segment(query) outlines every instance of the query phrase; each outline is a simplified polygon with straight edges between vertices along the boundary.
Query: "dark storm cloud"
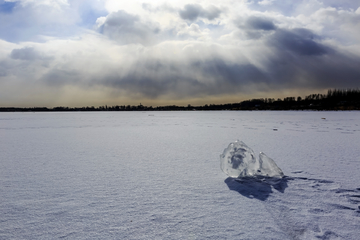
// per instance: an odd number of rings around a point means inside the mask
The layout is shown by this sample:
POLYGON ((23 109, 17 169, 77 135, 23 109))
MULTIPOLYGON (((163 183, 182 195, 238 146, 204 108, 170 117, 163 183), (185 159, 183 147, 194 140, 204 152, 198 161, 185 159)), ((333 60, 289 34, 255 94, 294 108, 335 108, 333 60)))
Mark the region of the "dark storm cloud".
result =
POLYGON ((200 5, 196 4, 188 4, 184 6, 184 9, 179 11, 179 13, 182 19, 184 19, 192 21, 196 20, 200 15, 200 14, 203 9, 200 5))
POLYGON ((278 50, 279 58, 272 59, 268 66, 269 71, 267 73, 270 80, 270 86, 274 89, 299 89, 303 88, 314 89, 343 88, 358 88, 360 81, 360 71, 358 67, 360 63, 360 58, 353 59, 347 55, 335 54, 319 56, 309 56, 301 55, 295 56, 287 52, 283 52, 278 50))
POLYGON ((75 70, 59 69, 56 68, 51 70, 48 73, 43 76, 41 80, 47 84, 51 86, 53 86, 57 87, 66 85, 71 84, 78 84, 81 76, 82 75, 75 70))
POLYGON ((209 8, 205 9, 201 6, 197 4, 188 4, 184 6, 184 9, 180 10, 179 13, 181 18, 185 20, 195 21, 196 19, 200 17, 205 18, 209 20, 212 20, 219 17, 221 13, 221 10, 214 6, 210 6, 209 8))
POLYGON ((142 22, 138 16, 130 14, 124 11, 120 10, 120 11, 115 12, 108 15, 105 21, 101 26, 99 30, 102 33, 113 39, 117 40, 120 44, 139 43, 146 45, 152 43, 154 40, 154 35, 159 34, 160 28, 151 23, 146 23, 142 22))
POLYGON ((324 45, 315 41, 316 36, 310 31, 306 29, 302 28, 300 29, 286 30, 280 29, 275 32, 275 34, 271 36, 270 41, 271 44, 276 46, 281 49, 287 50, 300 55, 321 55, 329 53, 332 49, 324 45))
POLYGON ((0 77, 4 77, 7 76, 7 67, 6 69, 5 61, 0 61, 0 77))
POLYGON ((317 37, 307 29, 293 29, 291 30, 279 29, 267 39, 267 45, 274 51, 274 57, 268 61, 268 76, 272 79, 272 83, 280 87, 289 88, 337 88, 341 87, 350 88, 357 88, 360 83, 360 57, 336 50, 317 41, 317 37))
POLYGON ((212 20, 219 17, 221 13, 221 10, 214 6, 211 6, 206 9, 202 11, 201 16, 202 17, 209 19, 207 20, 212 20))
POLYGON ((200 92, 200 88, 205 90, 206 86, 184 72, 187 66, 176 64, 178 63, 159 60, 139 60, 133 68, 128 71, 125 75, 121 76, 114 74, 110 74, 106 76, 104 81, 98 82, 98 84, 109 86, 116 89, 126 90, 128 92, 139 94, 152 99, 168 94, 176 95, 181 98, 187 96, 191 96, 200 92))
POLYGON ((276 28, 276 27, 273 22, 269 19, 258 17, 253 16, 251 17, 250 17, 246 20, 245 25, 248 28, 252 29, 269 31, 270 30, 275 30, 276 28))
POLYGON ((139 21, 139 17, 134 15, 129 14, 124 11, 120 10, 120 11, 110 14, 107 18, 105 24, 104 22, 104 26, 111 27, 117 27, 126 29, 127 28, 133 27, 135 24, 135 23, 139 21))
POLYGON ((139 94, 146 97, 151 99, 155 99, 161 96, 168 95, 173 95, 180 98, 195 96, 207 90, 206 86, 195 79, 184 77, 186 76, 167 76, 172 78, 168 78, 164 76, 158 78, 154 78, 149 76, 132 74, 128 74, 127 76, 120 78, 113 78, 108 82, 109 86, 125 90, 134 94, 139 94))
POLYGON ((141 71, 131 70, 129 73, 122 77, 114 75, 107 76, 103 82, 97 84, 104 84, 113 88, 117 88, 145 96, 152 99, 169 94, 181 98, 191 97, 205 95, 216 95, 230 93, 235 93, 245 88, 249 84, 266 81, 266 76, 255 66, 251 64, 239 64, 229 63, 220 57, 206 61, 194 61, 180 65, 178 63, 166 61, 152 61, 150 62, 141 60, 136 64, 141 71), (197 75, 192 73, 201 73, 202 77, 200 80, 197 75))
POLYGON ((26 48, 17 49, 13 49, 10 55, 11 58, 14 59, 26 60, 29 61, 39 59, 43 59, 43 56, 37 52, 34 48, 28 47, 24 47, 26 48))
POLYGON ((212 58, 199 60, 193 59, 181 63, 173 61, 142 59, 137 62, 135 67, 124 76, 116 76, 106 77, 104 82, 97 83, 142 95, 151 98, 155 98, 169 94, 178 98, 195 97, 211 95, 231 94, 256 92, 261 89, 281 91, 295 89, 320 89, 346 87, 355 88, 360 85, 360 58, 337 50, 322 43, 320 38, 307 29, 287 29, 273 28, 269 21, 265 21, 265 25, 256 28, 260 31, 267 29, 272 30, 272 34, 264 36, 263 43, 273 54, 261 56, 264 61, 261 68, 249 62, 237 63, 228 61, 222 56, 214 54, 212 58))
POLYGON ((277 29, 276 25, 274 24, 272 19, 265 17, 253 16, 249 16, 251 17, 245 18, 246 19, 240 17, 235 20, 234 21, 235 26, 241 30, 248 39, 258 39, 268 34, 268 33, 277 29))
POLYGON ((221 86, 219 85, 226 84, 229 88, 236 87, 250 83, 262 82, 266 81, 266 77, 257 67, 252 64, 248 63, 241 64, 229 63, 220 58, 217 58, 203 62, 197 62, 192 65, 199 67, 206 77, 210 78, 214 78, 216 81, 216 85, 221 86))

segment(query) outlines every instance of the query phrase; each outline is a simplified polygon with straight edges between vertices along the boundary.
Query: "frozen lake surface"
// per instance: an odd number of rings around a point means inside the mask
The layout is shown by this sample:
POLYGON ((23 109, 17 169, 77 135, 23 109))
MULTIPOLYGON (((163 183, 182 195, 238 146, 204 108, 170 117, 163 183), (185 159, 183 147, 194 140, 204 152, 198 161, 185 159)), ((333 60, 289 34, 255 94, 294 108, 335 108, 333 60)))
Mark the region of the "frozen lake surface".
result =
POLYGON ((252 112, 234 111, 195 112, 88 112, 66 113, 0 113, 0 239, 327 239, 359 239, 360 225, 360 112, 270 112, 256 111, 252 112), (228 144, 238 139, 243 141, 257 153, 261 151, 274 160, 287 177, 278 186, 254 181, 238 182, 221 172, 219 157, 228 144))

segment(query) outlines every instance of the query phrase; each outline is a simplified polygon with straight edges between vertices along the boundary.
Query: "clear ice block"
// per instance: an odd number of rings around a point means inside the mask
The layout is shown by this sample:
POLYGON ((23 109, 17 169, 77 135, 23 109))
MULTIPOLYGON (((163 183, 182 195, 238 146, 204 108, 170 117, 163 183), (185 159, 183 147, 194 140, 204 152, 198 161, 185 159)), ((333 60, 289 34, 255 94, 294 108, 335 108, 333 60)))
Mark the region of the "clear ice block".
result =
POLYGON ((251 177, 259 177, 257 176, 265 177, 282 178, 284 175, 282 171, 271 158, 267 157, 264 153, 261 152, 258 160, 255 156, 254 151, 241 141, 238 140, 229 144, 229 145, 220 156, 220 166, 223 172, 224 172, 229 176, 234 178, 251 177))

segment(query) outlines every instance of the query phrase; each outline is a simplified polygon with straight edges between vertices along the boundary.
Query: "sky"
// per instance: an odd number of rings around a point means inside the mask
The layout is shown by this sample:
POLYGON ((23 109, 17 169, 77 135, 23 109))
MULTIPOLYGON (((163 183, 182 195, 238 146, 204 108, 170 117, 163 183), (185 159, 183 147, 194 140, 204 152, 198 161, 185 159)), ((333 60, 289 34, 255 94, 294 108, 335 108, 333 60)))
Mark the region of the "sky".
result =
POLYGON ((356 0, 281 0, 181 0, 134 0, 130 1, 100 0, 0 0, 0 107, 30 107, 132 105, 158 106, 163 105, 194 105, 232 103, 255 98, 275 98, 305 96, 312 93, 326 93, 327 89, 360 88, 360 2, 356 0))

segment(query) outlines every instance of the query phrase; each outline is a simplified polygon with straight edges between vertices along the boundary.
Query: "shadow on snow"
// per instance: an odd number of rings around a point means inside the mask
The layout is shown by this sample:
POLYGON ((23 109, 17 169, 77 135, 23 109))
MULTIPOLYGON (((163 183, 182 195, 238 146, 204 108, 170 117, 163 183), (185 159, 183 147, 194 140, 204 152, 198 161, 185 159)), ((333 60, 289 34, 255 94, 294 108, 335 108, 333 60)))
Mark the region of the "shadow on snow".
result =
POLYGON ((288 179, 285 177, 280 179, 276 178, 257 178, 253 177, 243 178, 233 178, 229 177, 224 181, 231 190, 235 191, 248 198, 255 198, 264 201, 268 198, 273 191, 272 189, 274 189, 282 193, 283 193, 288 186, 287 183, 288 179))

